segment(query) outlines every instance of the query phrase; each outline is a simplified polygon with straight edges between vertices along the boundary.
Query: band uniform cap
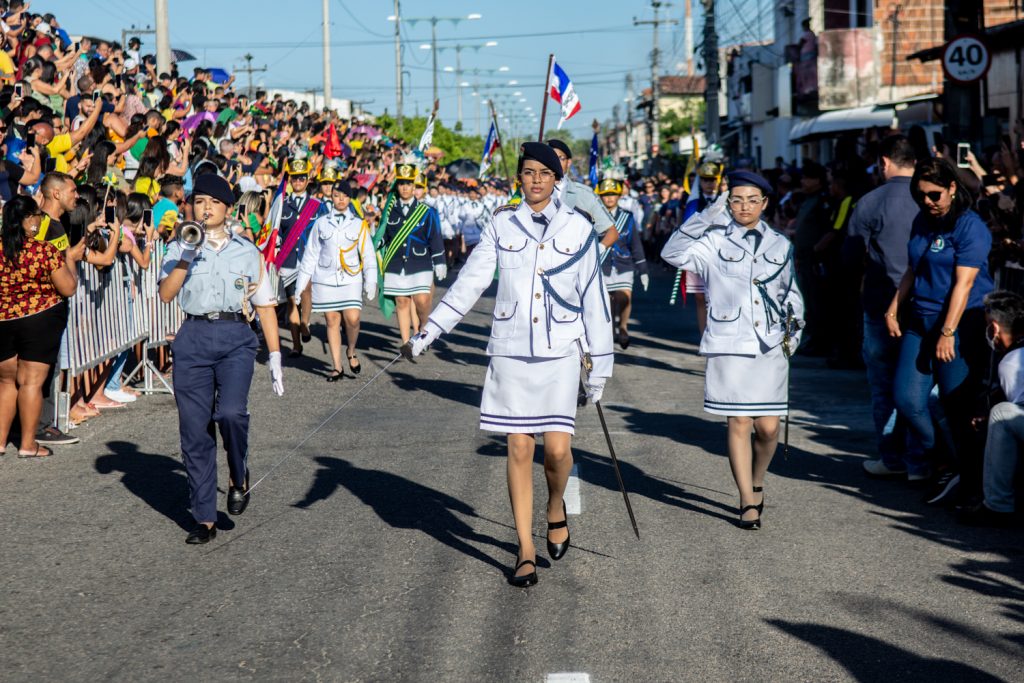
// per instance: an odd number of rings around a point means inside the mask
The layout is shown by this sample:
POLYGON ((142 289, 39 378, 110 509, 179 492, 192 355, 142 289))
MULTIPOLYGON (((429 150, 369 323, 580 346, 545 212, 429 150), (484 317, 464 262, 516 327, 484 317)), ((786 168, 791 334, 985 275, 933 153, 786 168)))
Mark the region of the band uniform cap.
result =
POLYGON ((422 170, 417 169, 415 176, 413 181, 415 186, 426 188, 428 183, 426 174, 421 171, 422 170))
POLYGON ((750 171, 741 171, 733 171, 728 176, 729 187, 732 188, 746 186, 752 186, 758 188, 766 195, 772 193, 772 186, 767 180, 758 174, 750 171))
POLYGON ((235 200, 231 185, 227 180, 220 176, 212 173, 207 173, 196 178, 192 195, 193 199, 198 196, 202 195, 206 195, 218 200, 230 207, 234 204, 235 200))
POLYGON ((719 179, 722 170, 720 164, 713 162, 706 162, 701 164, 698 170, 698 176, 701 178, 710 178, 719 179))
POLYGON ((326 166, 321 172, 318 179, 322 183, 336 183, 338 180, 338 172, 334 167, 326 166))
POLYGON ((622 186, 621 182, 613 178, 604 178, 598 185, 594 192, 598 195, 604 195, 608 194, 617 195, 621 195, 622 191, 622 186))
POLYGON ((546 142, 552 149, 560 151, 570 159, 572 158, 572 153, 568 145, 564 141, 557 139, 551 139, 546 142))
POLYGON ((521 172, 523 162, 527 160, 534 160, 539 162, 552 171, 559 180, 562 178, 563 174, 560 160, 552 147, 547 144, 538 142, 524 142, 520 148, 520 154, 519 169, 521 172))
POLYGON ((309 161, 305 159, 293 159, 288 162, 287 169, 287 175, 308 175, 311 169, 309 161))
POLYGON ((418 169, 414 164, 402 163, 396 166, 396 170, 395 181, 414 181, 416 177, 418 169))

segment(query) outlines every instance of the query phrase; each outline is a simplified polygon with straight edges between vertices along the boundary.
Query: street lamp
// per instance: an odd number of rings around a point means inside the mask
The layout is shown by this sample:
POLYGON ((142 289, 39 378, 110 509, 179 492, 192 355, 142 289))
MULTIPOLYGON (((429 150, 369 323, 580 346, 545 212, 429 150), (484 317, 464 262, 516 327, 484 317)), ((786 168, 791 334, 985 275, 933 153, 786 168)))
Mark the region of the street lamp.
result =
MULTIPOLYGON (((418 22, 429 22, 431 25, 431 43, 420 45, 420 49, 431 49, 433 60, 432 68, 433 72, 433 100, 437 102, 438 96, 437 65, 437 48, 436 27, 439 22, 448 21, 452 23, 453 27, 458 25, 459 22, 470 20, 478 20, 482 19, 482 15, 478 13, 471 13, 463 17, 439 17, 435 16, 427 17, 400 17, 396 19, 405 22, 413 26, 418 22)), ((389 15, 387 21, 396 21, 395 15, 389 15)))
MULTIPOLYGON (((454 68, 447 66, 442 69, 446 72, 454 72, 457 79, 461 79, 463 72, 461 65, 461 51, 465 49, 471 49, 478 52, 481 48, 497 46, 499 42, 491 40, 481 44, 457 44, 450 46, 433 46, 436 74, 436 54, 441 51, 448 49, 453 49, 456 54, 456 64, 454 68)), ((460 129, 462 122, 462 87, 468 87, 468 83, 458 80, 456 81, 457 93, 457 118, 460 129)))

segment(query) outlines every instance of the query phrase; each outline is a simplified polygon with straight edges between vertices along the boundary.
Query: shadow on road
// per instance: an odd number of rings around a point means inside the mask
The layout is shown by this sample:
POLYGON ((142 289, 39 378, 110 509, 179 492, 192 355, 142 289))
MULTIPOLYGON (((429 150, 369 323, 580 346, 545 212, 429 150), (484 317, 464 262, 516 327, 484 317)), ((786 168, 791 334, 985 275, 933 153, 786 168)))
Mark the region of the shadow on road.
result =
POLYGON ((392 372, 391 379, 398 388, 407 391, 419 390, 428 392, 442 398, 458 402, 475 407, 480 405, 482 390, 480 385, 454 381, 437 379, 429 379, 425 380, 412 374, 400 372, 392 372))
POLYGON ((970 665, 948 659, 937 659, 924 657, 874 638, 843 629, 817 624, 770 619, 766 622, 813 646, 843 666, 856 681, 920 681, 930 683, 934 681, 999 682, 1000 679, 970 665))
POLYGON ((508 572, 509 566, 473 546, 470 542, 488 545, 514 556, 517 551, 517 547, 476 531, 455 513, 478 518, 474 508, 447 494, 397 475, 377 470, 360 468, 341 458, 321 456, 314 459, 320 466, 305 497, 292 506, 303 509, 330 497, 340 488, 345 488, 376 513, 386 523, 393 528, 418 530, 449 547, 504 572, 508 572))

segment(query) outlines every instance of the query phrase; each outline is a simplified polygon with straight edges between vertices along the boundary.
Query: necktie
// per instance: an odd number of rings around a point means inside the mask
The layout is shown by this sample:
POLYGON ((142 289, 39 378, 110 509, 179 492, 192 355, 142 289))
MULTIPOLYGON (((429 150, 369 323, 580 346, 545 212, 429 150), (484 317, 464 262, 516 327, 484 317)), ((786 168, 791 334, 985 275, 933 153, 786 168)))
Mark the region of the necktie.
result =
POLYGON ((762 235, 759 230, 755 229, 748 229, 745 234, 744 237, 752 242, 752 251, 756 252, 762 238, 762 235))
POLYGON ((543 227, 547 227, 548 224, 548 220, 544 214, 533 214, 532 219, 534 223, 543 227))

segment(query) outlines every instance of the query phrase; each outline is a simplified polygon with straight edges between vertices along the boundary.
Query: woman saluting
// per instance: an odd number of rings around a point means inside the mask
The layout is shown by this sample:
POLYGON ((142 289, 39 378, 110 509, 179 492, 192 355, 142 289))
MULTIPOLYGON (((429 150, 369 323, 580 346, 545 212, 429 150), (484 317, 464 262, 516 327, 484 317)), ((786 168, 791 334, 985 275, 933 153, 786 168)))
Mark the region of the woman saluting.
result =
POLYGON ((729 193, 683 224, 673 233, 662 251, 662 258, 672 265, 696 273, 705 281, 709 305, 708 320, 698 351, 707 358, 704 411, 728 417, 728 456, 740 498, 740 528, 759 529, 764 505, 763 481, 778 444, 779 416, 788 414, 788 354, 797 348, 804 309, 802 297, 793 279, 792 249, 789 240, 760 220, 768 201, 769 183, 758 175, 744 170, 728 175, 729 193), (727 203, 732 219, 724 212, 727 203), (756 435, 751 447, 751 431, 756 435))
POLYGON ((497 266, 499 282, 487 355, 491 356, 483 391, 480 426, 483 430, 508 434, 508 486, 519 545, 517 563, 509 582, 518 587, 536 584, 536 553, 532 538, 532 465, 536 434, 543 433, 547 484, 548 553, 556 561, 566 553, 570 540, 563 495, 572 465, 571 437, 574 432, 578 380, 582 353, 588 349, 594 365, 587 383, 588 397, 598 401, 613 364, 612 336, 608 300, 601 278, 596 234, 587 218, 551 197, 556 183, 563 175, 555 150, 544 144, 531 142, 523 144, 517 169, 524 199, 520 205, 499 207, 454 284, 429 317, 424 330, 407 343, 406 352, 417 356, 441 334, 452 330, 493 281, 497 266))

